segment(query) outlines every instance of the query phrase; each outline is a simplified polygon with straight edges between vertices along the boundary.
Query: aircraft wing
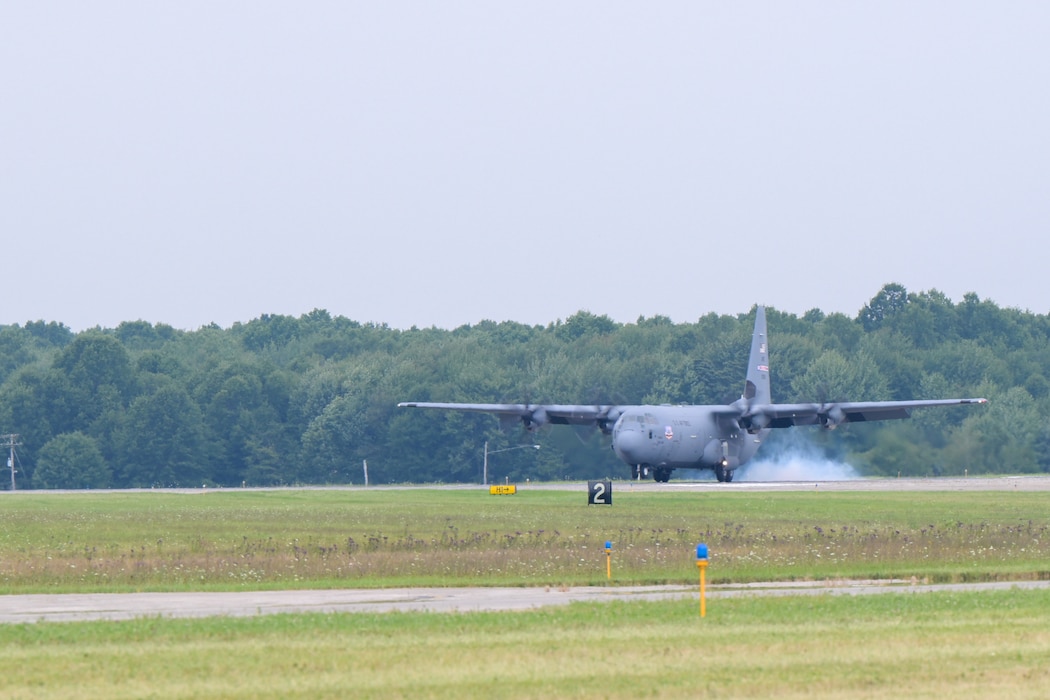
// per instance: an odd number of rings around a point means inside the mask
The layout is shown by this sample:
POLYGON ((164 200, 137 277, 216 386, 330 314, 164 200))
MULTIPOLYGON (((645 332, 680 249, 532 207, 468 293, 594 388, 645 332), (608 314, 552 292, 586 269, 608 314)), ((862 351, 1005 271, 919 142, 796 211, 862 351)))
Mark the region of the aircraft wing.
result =
POLYGON ((625 407, 596 405, 508 404, 402 402, 397 407, 425 408, 487 413, 497 415, 501 424, 505 428, 520 420, 530 430, 548 424, 597 426, 607 431, 620 415, 625 407))
POLYGON ((902 419, 910 417, 911 409, 917 408, 979 404, 987 403, 985 398, 968 398, 963 399, 861 402, 845 402, 822 404, 771 404, 756 406, 744 414, 744 418, 757 427, 781 428, 799 425, 812 425, 819 424, 831 428, 843 423, 902 419))

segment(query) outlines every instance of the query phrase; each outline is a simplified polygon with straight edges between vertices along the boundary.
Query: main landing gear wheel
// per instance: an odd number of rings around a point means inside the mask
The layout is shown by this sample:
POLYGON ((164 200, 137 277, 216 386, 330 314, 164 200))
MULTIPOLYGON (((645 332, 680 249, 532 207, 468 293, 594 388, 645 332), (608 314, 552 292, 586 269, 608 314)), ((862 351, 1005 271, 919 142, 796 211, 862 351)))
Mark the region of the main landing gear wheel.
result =
POLYGON ((654 469, 653 474, 654 481, 658 482, 667 483, 670 478, 672 470, 667 468, 658 468, 660 467, 654 469))

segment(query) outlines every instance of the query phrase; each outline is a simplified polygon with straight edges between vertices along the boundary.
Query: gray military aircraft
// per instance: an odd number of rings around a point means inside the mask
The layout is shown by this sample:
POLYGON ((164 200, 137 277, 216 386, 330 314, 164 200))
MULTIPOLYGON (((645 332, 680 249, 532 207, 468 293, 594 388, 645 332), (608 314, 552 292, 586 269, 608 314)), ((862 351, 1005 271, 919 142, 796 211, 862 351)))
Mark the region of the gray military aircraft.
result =
POLYGON ((772 429, 815 424, 829 430, 846 423, 908 418, 913 408, 983 404, 984 398, 899 401, 774 404, 771 400, 765 308, 758 306, 743 395, 728 405, 607 405, 495 404, 409 402, 398 403, 399 407, 439 409, 490 413, 497 415, 504 430, 520 421, 528 431, 533 431, 550 424, 594 426, 612 437, 612 448, 618 457, 632 468, 632 477, 638 479, 651 477, 658 482, 667 482, 675 468, 712 469, 719 482, 732 482, 735 471, 752 457, 772 429))

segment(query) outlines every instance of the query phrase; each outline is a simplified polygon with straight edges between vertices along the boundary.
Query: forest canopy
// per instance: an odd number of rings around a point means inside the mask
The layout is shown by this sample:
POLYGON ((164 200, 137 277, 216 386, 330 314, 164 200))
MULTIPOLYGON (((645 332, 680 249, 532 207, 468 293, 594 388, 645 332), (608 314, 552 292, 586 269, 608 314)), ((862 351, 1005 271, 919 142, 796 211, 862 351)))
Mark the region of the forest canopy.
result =
MULTIPOLYGON (((61 488, 362 483, 366 459, 370 483, 479 482, 484 448, 503 451, 490 464, 491 476, 514 481, 629 476, 600 434, 556 427, 531 436, 517 430, 504 433, 490 415, 398 410, 399 401, 598 403, 727 403, 741 394, 755 307, 731 315, 707 314, 688 324, 657 316, 623 324, 585 311, 543 326, 487 321, 452 329, 398 329, 358 322, 317 309, 301 316, 267 315, 225 329, 212 325, 190 332, 139 320, 75 333, 56 321, 0 326, 0 433, 17 435, 17 488, 61 488), (541 450, 507 450, 529 440, 543 445, 541 450)), ((832 432, 791 427, 813 451, 846 462, 867 475, 934 475, 1050 472, 1050 317, 997 305, 970 293, 957 304, 936 290, 915 293, 888 283, 853 317, 813 309, 799 316, 767 308, 773 396, 779 402, 987 397, 987 407, 917 411, 911 420, 843 427, 832 432)), ((758 454, 767 458, 774 442, 758 454)))

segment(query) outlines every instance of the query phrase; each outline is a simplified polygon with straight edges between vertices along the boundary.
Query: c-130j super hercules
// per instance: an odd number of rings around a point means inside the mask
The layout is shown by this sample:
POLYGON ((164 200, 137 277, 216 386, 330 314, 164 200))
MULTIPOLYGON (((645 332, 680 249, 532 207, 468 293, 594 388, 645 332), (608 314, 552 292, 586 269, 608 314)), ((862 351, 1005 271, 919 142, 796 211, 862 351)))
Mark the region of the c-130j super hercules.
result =
POLYGON ((657 482, 667 482, 675 468, 712 469, 719 482, 732 482, 735 471, 752 457, 772 429, 816 424, 828 430, 845 423, 909 418, 912 408, 984 404, 984 398, 899 401, 774 404, 771 400, 765 308, 758 306, 743 396, 728 405, 571 405, 549 404, 494 404, 403 402, 398 407, 426 408, 490 413, 498 416, 502 427, 507 428, 520 421, 528 431, 534 431, 548 424, 594 426, 612 437, 612 448, 620 459, 631 466, 633 479, 652 477, 657 482))

